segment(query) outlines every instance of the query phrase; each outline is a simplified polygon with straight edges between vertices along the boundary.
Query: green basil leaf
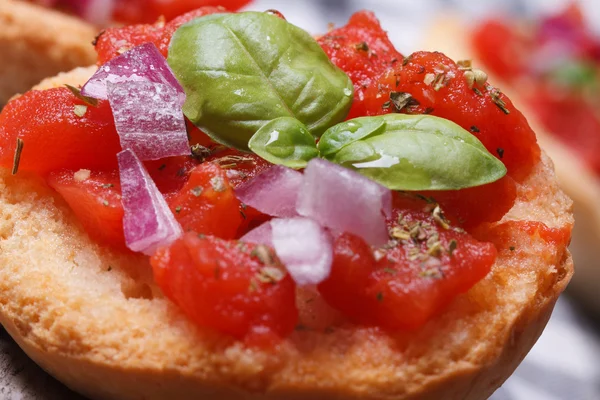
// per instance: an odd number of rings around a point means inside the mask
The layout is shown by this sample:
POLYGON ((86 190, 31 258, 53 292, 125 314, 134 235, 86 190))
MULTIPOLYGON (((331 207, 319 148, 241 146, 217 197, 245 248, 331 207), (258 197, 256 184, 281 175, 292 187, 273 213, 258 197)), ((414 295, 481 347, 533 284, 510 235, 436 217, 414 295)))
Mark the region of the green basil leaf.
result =
MULTIPOLYGON (((385 116, 371 118, 385 120, 385 126, 376 133, 348 144, 329 157, 330 160, 344 166, 351 168, 393 190, 456 190, 491 183, 503 177, 507 171, 503 163, 491 154, 478 139, 458 125, 448 120, 428 115, 389 114, 385 116)), ((329 130, 322 138, 326 141, 329 130)))
POLYGON ((318 146, 319 151, 324 158, 328 158, 340 150, 345 146, 372 135, 380 133, 384 128, 386 124, 384 118, 368 117, 363 117, 350 120, 336 125, 327 130, 320 139, 318 146))
POLYGON ((284 165, 291 168, 304 168, 311 159, 319 156, 316 146, 315 140, 304 124, 295 118, 286 117, 282 117, 271 121, 258 130, 250 140, 248 145, 251 150, 258 155, 271 163, 284 165))
POLYGON ((318 137, 329 127, 341 121, 346 117, 353 99, 353 87, 349 77, 332 63, 313 37, 303 30, 278 17, 265 13, 246 12, 209 18, 204 17, 191 21, 177 30, 172 39, 169 52, 168 62, 188 96, 183 109, 186 116, 195 124, 215 140, 226 145, 246 150, 250 139, 265 123, 280 117, 293 117, 304 123, 313 136, 318 137))

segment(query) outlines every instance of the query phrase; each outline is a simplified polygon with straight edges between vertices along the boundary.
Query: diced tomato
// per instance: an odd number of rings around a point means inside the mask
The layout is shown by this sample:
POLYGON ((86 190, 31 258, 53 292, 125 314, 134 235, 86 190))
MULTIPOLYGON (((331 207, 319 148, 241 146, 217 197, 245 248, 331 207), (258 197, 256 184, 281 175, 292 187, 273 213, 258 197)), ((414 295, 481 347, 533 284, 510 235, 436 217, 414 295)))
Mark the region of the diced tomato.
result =
POLYGON ((167 58, 170 43, 173 35, 177 29, 186 23, 194 19, 204 16, 216 13, 222 13, 227 12, 226 8, 220 6, 216 7, 210 6, 212 7, 203 7, 179 16, 166 24, 161 37, 158 43, 158 47, 162 54, 167 58))
POLYGON ((214 163, 207 162, 199 165, 191 171, 188 181, 178 193, 169 199, 170 207, 184 231, 192 231, 225 239, 234 239, 243 220, 240 210, 240 202, 236 197, 232 187, 226 175, 226 171, 214 163))
POLYGON ((19 166, 19 171, 29 171, 43 174, 64 168, 73 169, 87 168, 92 170, 113 169, 117 166, 116 154, 121 150, 118 135, 115 128, 109 102, 100 101, 98 107, 86 106, 65 87, 39 91, 30 91, 8 103, 0 115, 0 166, 11 169, 18 137, 24 141, 19 166), (76 112, 85 112, 81 117, 76 112))
POLYGON ((396 50, 375 16, 372 12, 362 11, 353 15, 346 26, 331 31, 317 40, 332 61, 350 77, 354 85, 355 91, 355 99, 348 118, 352 118, 366 115, 363 103, 365 88, 373 85, 376 77, 398 63, 402 63, 402 55, 396 50))
POLYGON ((272 164, 253 153, 247 153, 232 149, 227 149, 216 152, 206 160, 217 163, 223 168, 227 170, 227 175, 231 183, 234 188, 241 184, 250 180, 272 166, 272 164))
POLYGON ((108 28, 102 32, 100 34, 95 41, 95 48, 98 55, 98 64, 101 65, 114 58, 135 47, 145 43, 152 42, 158 47, 165 27, 165 22, 161 20, 152 24, 144 24, 132 25, 121 27, 108 28))
MULTIPOLYGON (((535 90, 525 96, 528 103, 542 125, 568 146, 574 150, 584 162, 598 174, 600 174, 600 158, 597 154, 600 150, 600 115, 598 105, 588 99, 586 95, 579 91, 556 87, 550 83, 540 83, 536 85, 535 90)), ((597 76, 600 83, 600 68, 597 76)), ((599 102, 600 95, 596 95, 599 102)))
POLYGON ((510 80, 519 76, 528 70, 528 65, 530 61, 532 43, 529 42, 526 37, 500 20, 490 20, 476 27, 471 35, 473 47, 477 53, 479 58, 483 65, 497 76, 505 80, 510 80))
POLYGON ((186 119, 186 124, 188 132, 189 139, 190 141, 190 145, 198 144, 205 147, 212 148, 220 146, 215 142, 207 135, 203 132, 191 122, 186 119))
POLYGON ((529 126, 525 117, 516 109, 508 98, 488 84, 476 87, 477 91, 470 89, 463 72, 456 63, 441 53, 417 52, 410 56, 404 65, 400 64, 383 75, 367 89, 365 102, 368 115, 378 115, 397 111, 395 105, 390 100, 390 93, 395 92, 409 93, 416 101, 412 106, 402 107, 401 111, 420 114, 430 114, 451 120, 469 131, 479 139, 492 154, 503 161, 507 168, 510 176, 519 182, 527 177, 540 158, 540 151, 534 132, 529 126))
POLYGON ((287 275, 271 249, 265 247, 197 235, 193 233, 188 233, 168 247, 161 249, 151 258, 155 279, 167 297, 177 304, 190 319, 200 326, 214 329, 237 338, 256 343, 272 344, 271 340, 285 337, 293 331, 298 320, 298 312, 295 302, 295 285, 291 277, 287 275))
POLYGON ((144 162, 146 168, 160 192, 168 198, 174 195, 181 190, 188 180, 191 172, 198 165, 198 161, 190 156, 178 156, 144 162))
POLYGON ((187 12, 200 8, 221 6, 230 11, 235 11, 250 3, 252 0, 122 0, 117 3, 114 15, 115 19, 121 22, 130 23, 136 23, 143 22, 150 23, 162 16, 168 21, 187 12))
POLYGON ((394 217, 389 224, 391 234, 397 241, 373 253, 362 239, 347 233, 337 238, 334 245, 334 258, 331 276, 318 287, 327 302, 348 317, 359 323, 378 326, 391 330, 418 328, 443 309, 459 294, 465 292, 487 275, 496 258, 496 248, 490 243, 479 242, 463 231, 446 225, 447 221, 439 213, 422 210, 428 205, 422 202, 409 201, 398 197, 395 200, 394 217))
MULTIPOLYGON (((243 183, 249 181, 256 176, 270 168, 272 164, 253 153, 246 153, 232 149, 227 149, 216 153, 208 160, 218 163, 221 167, 226 169, 229 180, 231 184, 234 188, 243 183)), ((262 213, 255 209, 244 204, 240 203, 240 213, 243 218, 243 222, 239 228, 237 237, 240 237, 252 229, 271 219, 271 217, 262 213)))
POLYGON ((90 237, 104 244, 110 245, 119 249, 126 249, 123 228, 123 209, 121 201, 121 190, 119 176, 117 171, 106 172, 92 171, 88 178, 85 171, 67 170, 62 170, 49 174, 47 183, 60 194, 68 204, 90 237))
POLYGON ((452 215, 456 217, 455 222, 460 226, 468 230, 474 228, 482 223, 499 221, 514 205, 517 195, 516 183, 509 175, 493 183, 481 186, 455 191, 440 191, 422 192, 423 195, 432 198, 441 205, 442 209, 451 211, 452 215))

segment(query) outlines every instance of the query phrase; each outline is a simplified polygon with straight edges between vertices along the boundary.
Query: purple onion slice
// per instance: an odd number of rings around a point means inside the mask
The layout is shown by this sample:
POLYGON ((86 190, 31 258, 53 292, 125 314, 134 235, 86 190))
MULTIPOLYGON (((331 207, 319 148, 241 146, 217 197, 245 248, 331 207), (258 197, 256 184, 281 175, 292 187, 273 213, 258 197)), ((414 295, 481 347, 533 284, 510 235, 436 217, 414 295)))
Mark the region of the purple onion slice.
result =
POLYGON ((296 205, 298 193, 303 181, 303 174, 297 171, 280 165, 275 165, 250 181, 243 184, 236 189, 236 196, 244 203, 267 215, 284 218, 297 216, 296 205))
POLYGON ((182 87, 177 80, 165 59, 153 43, 147 43, 136 47, 109 61, 100 67, 97 72, 93 75, 83 87, 81 92, 83 96, 106 100, 108 97, 108 82, 115 84, 130 81, 144 81, 148 82, 159 83, 170 86, 177 92, 179 101, 178 102, 181 109, 185 101, 185 93, 182 87))
POLYGON ((278 256, 294 280, 299 285, 317 285, 326 279, 330 274, 333 257, 332 239, 330 234, 315 221, 307 218, 297 217, 285 219, 275 219, 271 221, 273 246, 278 256))
POLYGON ((304 172, 304 181, 298 195, 297 210, 300 215, 313 219, 322 225, 336 232, 349 232, 364 238, 370 245, 379 246, 384 244, 389 240, 385 217, 391 215, 391 191, 375 182, 351 170, 321 159, 313 159, 308 164, 304 172))
POLYGON ((117 154, 118 159, 122 192, 122 202, 124 210, 123 224, 126 244, 131 250, 149 255, 153 255, 158 248, 170 244, 184 233, 168 206, 163 196, 159 191, 141 162, 136 156, 132 150, 126 149, 117 154))
POLYGON ((245 242, 265 245, 273 248, 272 231, 272 227, 269 221, 260 225, 252 230, 248 232, 242 237, 240 239, 241 242, 245 242))
POLYGON ((116 129, 119 134, 122 149, 132 149, 141 160, 154 160, 172 156, 189 155, 190 150, 184 116, 178 102, 178 94, 172 87, 164 84, 144 81, 131 81, 117 84, 109 83, 108 97, 113 113, 116 129))
POLYGON ((297 217, 293 218, 274 219, 261 225, 248 233, 239 240, 273 247, 280 260, 286 267, 291 276, 298 285, 317 285, 327 278, 330 274, 333 257, 332 239, 330 234, 315 221, 307 218, 297 217))

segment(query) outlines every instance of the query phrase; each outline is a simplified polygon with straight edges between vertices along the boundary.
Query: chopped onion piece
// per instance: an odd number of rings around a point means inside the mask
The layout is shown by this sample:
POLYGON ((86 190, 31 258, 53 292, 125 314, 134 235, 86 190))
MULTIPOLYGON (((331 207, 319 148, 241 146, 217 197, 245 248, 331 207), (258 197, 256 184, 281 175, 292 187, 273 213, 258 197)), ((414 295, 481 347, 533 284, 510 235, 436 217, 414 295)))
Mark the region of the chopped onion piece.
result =
POLYGON ((269 220, 268 221, 255 228, 240 238, 240 241, 245 242, 265 245, 273 247, 272 232, 272 228, 269 220))
POLYGON ((120 141, 123 149, 132 149, 141 160, 154 160, 172 156, 189 155, 190 150, 184 116, 178 102, 178 94, 172 87, 161 83, 131 81, 115 84, 108 82, 108 96, 120 141))
POLYGON ((349 232, 360 236, 370 244, 376 246, 385 244, 389 238, 385 220, 385 216, 390 216, 392 203, 390 190, 367 178, 351 170, 321 159, 313 159, 308 164, 304 173, 304 181, 298 195, 297 210, 300 215, 316 220, 322 225, 338 232, 349 232))
POLYGON ((274 248, 275 252, 294 280, 299 285, 316 285, 325 280, 330 274, 333 257, 332 239, 330 234, 315 221, 301 217, 274 219, 265 223, 250 232, 240 239, 242 241, 270 246, 274 248))
POLYGON ((122 202, 124 210, 123 224, 126 243, 131 250, 153 256, 157 248, 168 245, 183 234, 182 230, 162 195, 159 191, 141 162, 131 150, 124 150, 117 154, 118 159, 122 192, 122 202))
POLYGON ((106 100, 108 97, 108 83, 120 83, 130 81, 142 81, 160 83, 170 86, 177 91, 180 109, 185 101, 185 93, 182 87, 177 80, 165 59, 153 43, 147 43, 136 47, 109 61, 100 67, 97 72, 93 75, 83 87, 81 91, 82 95, 89 97, 106 100))
POLYGON ((302 173, 280 165, 275 165, 250 181, 239 186, 236 190, 237 197, 244 203, 256 209, 261 212, 272 216, 285 218, 297 216, 296 205, 298 193, 303 181, 303 177, 302 173))
POLYGON ((330 274, 333 256, 332 240, 330 234, 315 221, 307 218, 297 217, 286 219, 275 219, 271 221, 273 246, 278 256, 294 280, 299 285, 316 285, 325 280, 330 274))

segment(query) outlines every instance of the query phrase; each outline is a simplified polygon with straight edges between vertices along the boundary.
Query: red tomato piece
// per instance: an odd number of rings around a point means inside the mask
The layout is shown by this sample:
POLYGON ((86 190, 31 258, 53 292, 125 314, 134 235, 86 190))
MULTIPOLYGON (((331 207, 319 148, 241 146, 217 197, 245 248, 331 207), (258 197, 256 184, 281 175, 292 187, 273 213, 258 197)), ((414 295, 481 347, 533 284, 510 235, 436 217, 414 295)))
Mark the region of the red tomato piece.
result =
POLYGON ((146 168, 160 192, 168 198, 179 192, 189 179, 190 174, 194 168, 198 165, 198 161, 190 156, 177 156, 156 160, 148 161, 144 162, 146 168))
POLYGON ((165 26, 165 22, 161 20, 153 24, 145 24, 131 25, 122 27, 108 28, 102 32, 96 39, 94 43, 96 51, 98 54, 98 64, 101 65, 131 49, 142 44, 150 42, 154 43, 158 48, 165 26))
POLYGON ((274 255, 273 251, 265 247, 201 236, 194 233, 188 233, 168 247, 161 249, 151 258, 155 279, 167 297, 177 304, 190 319, 200 326, 211 328, 239 339, 254 342, 268 342, 272 339, 283 338, 287 336, 293 331, 298 320, 298 312, 295 302, 295 284, 274 255))
POLYGON ((177 29, 186 23, 194 19, 204 16, 216 13, 226 13, 227 9, 221 6, 215 7, 202 7, 198 9, 181 15, 166 24, 161 37, 158 43, 158 47, 162 54, 167 58, 170 43, 173 35, 177 29))
MULTIPOLYGON (((209 160, 218 163, 221 167, 226 169, 229 180, 231 184, 234 188, 243 183, 249 181, 272 166, 272 164, 253 153, 246 153, 232 149, 228 149, 221 151, 217 151, 209 160)), ((271 217, 262 213, 255 209, 244 204, 240 203, 240 213, 243 218, 243 222, 239 228, 237 237, 240 237, 254 228, 271 219, 271 217)))
POLYGON ((241 184, 250 180, 272 166, 272 164, 253 153, 247 153, 233 149, 225 149, 219 151, 215 151, 212 156, 206 160, 214 162, 227 170, 227 175, 231 184, 234 188, 241 184))
POLYGON ((423 202, 411 201, 397 197, 395 201, 394 216, 389 223, 390 232, 395 241, 388 246, 373 252, 361 238, 345 233, 335 240, 332 272, 329 278, 318 287, 327 302, 348 317, 359 323, 378 326, 391 330, 418 328, 439 312, 458 295, 465 292, 487 275, 496 258, 496 248, 490 243, 479 242, 462 230, 448 226, 446 220, 436 212, 422 210, 428 205, 423 202))
POLYGON ((528 103, 542 125, 567 145, 574 150, 583 161, 598 174, 600 174, 600 158, 597 154, 600 150, 600 116, 597 103, 588 100, 587 96, 576 90, 565 90, 564 88, 556 87, 550 83, 540 82, 535 85, 535 90, 525 96, 528 103))
POLYGON ((12 168, 17 138, 23 139, 23 148, 20 159, 19 170, 45 174, 62 168, 73 169, 88 168, 93 170, 114 169, 117 165, 116 154, 121 150, 118 135, 115 128, 111 110, 108 102, 100 101, 98 107, 86 106, 65 87, 39 91, 30 91, 8 103, 0 115, 0 167, 12 168), (85 112, 81 117, 75 112, 85 112))
POLYGON ((523 74, 523 72, 528 70, 528 66, 530 61, 531 47, 533 43, 524 35, 520 35, 519 32, 511 28, 503 22, 498 20, 489 20, 477 27, 472 34, 472 44, 474 49, 477 53, 483 65, 500 78, 506 80, 511 80, 523 74))
POLYGON ((508 98, 496 89, 487 84, 474 87, 478 91, 470 89, 463 72, 456 63, 441 53, 417 52, 412 55, 404 62, 385 73, 372 85, 367 89, 365 101, 368 115, 378 115, 398 111, 394 103, 390 101, 390 92, 410 93, 414 101, 407 105, 401 104, 401 111, 418 114, 429 114, 448 119, 468 130, 480 140, 490 152, 503 161, 507 168, 511 177, 518 181, 525 179, 540 159, 540 151, 534 132, 529 126, 525 117, 516 109, 508 98))
POLYGON ((194 145, 198 144, 205 147, 210 148, 214 148, 220 145, 212 140, 210 137, 203 132, 191 122, 186 119, 186 124, 189 138, 190 142, 190 145, 194 145))
POLYGON ((366 115, 363 103, 365 89, 373 84, 377 76, 402 61, 403 57, 393 46, 378 20, 372 12, 362 11, 353 15, 346 26, 331 31, 317 40, 332 61, 350 77, 354 85, 355 91, 355 99, 348 118, 352 118, 366 115))
POLYGON ((475 228, 482 223, 499 221, 514 205, 517 195, 516 183, 509 175, 493 183, 481 186, 455 191, 440 191, 422 192, 424 196, 432 198, 441 205, 442 209, 451 211, 454 217, 452 220, 462 227, 468 230, 475 228))
POLYGON ((188 181, 178 193, 169 199, 170 207, 184 231, 192 231, 225 239, 234 239, 243 220, 240 210, 240 204, 226 175, 226 171, 214 163, 207 162, 197 166, 191 171, 188 181))
POLYGON ((235 11, 243 7, 251 2, 251 0, 149 0, 123 0, 118 2, 114 15, 116 20, 127 23, 135 23, 144 22, 148 23, 156 21, 159 17, 163 17, 168 21, 187 12, 200 8, 221 6, 230 11, 235 11))
POLYGON ((60 194, 68 204, 91 238, 105 244, 121 249, 126 249, 123 228, 123 209, 121 201, 121 189, 119 177, 117 170, 109 172, 91 171, 90 177, 86 177, 84 171, 62 170, 50 174, 47 180, 48 184, 60 194))

